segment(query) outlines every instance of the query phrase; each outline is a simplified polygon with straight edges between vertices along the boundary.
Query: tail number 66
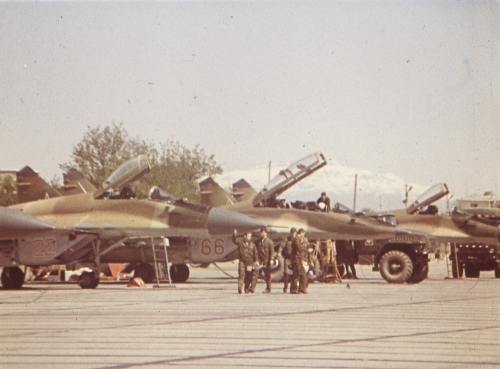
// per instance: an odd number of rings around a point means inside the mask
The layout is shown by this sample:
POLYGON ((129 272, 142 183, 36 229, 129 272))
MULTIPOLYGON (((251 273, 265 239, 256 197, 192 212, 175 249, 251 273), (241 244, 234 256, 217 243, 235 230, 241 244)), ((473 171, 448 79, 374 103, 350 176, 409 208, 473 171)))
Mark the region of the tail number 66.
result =
POLYGON ((217 255, 221 255, 224 254, 224 240, 222 239, 215 239, 212 245, 212 239, 203 239, 201 245, 201 250, 202 254, 206 256, 211 254, 213 253, 217 255))

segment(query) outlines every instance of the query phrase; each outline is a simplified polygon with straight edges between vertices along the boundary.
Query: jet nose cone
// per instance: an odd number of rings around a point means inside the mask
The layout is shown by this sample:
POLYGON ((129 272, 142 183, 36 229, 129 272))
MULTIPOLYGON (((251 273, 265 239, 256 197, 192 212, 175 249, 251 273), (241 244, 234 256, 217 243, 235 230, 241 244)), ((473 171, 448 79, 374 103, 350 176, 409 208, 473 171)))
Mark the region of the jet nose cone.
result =
POLYGON ((36 218, 17 210, 8 208, 0 207, 0 238, 10 238, 19 237, 34 232, 52 229, 52 227, 36 218))
POLYGON ((235 228, 239 231, 251 231, 265 226, 264 224, 245 215, 231 211, 217 208, 212 208, 209 213, 208 217, 207 226, 208 230, 211 235, 222 234, 231 234, 235 228))

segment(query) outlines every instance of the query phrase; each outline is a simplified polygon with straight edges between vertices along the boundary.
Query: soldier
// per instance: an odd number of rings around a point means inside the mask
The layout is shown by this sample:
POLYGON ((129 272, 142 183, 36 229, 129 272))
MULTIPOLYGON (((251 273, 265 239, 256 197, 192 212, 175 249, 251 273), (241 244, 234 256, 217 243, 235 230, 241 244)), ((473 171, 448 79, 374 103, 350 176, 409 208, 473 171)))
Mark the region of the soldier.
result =
MULTIPOLYGON (((284 269, 283 283, 284 282, 283 292, 286 293, 288 289, 289 280, 294 281, 290 274, 291 270, 292 242, 296 236, 297 232, 296 228, 291 228, 290 235, 286 238, 282 240, 279 251, 283 257, 284 269)), ((291 286, 289 290, 293 290, 291 286)))
POLYGON ((292 258, 293 278, 290 293, 294 294, 301 293, 307 294, 307 280, 306 267, 308 270, 308 253, 307 249, 309 243, 305 237, 305 230, 300 228, 297 234, 292 243, 292 258), (297 280, 298 282, 298 291, 297 288, 297 280))
POLYGON ((330 212, 331 210, 331 204, 330 199, 331 198, 327 197, 326 192, 322 192, 320 197, 317 199, 317 203, 320 207, 322 211, 326 212, 330 212), (321 204, 325 204, 323 206, 319 205, 321 204))
POLYGON ((358 262, 358 254, 356 253, 354 241, 348 241, 344 243, 342 259, 345 266, 345 275, 342 277, 345 279, 359 279, 356 275, 356 270, 354 264, 358 262))
MULTIPOLYGON (((257 248, 259 259, 259 261, 263 268, 265 283, 266 281, 266 289, 263 293, 271 293, 271 264, 274 263, 274 245, 272 240, 267 237, 267 228, 263 227, 260 232, 261 234, 261 238, 257 244, 257 248)), ((254 280, 253 284, 256 285, 257 281, 258 273, 254 273, 254 280)))
POLYGON ((236 239, 237 231, 235 228, 232 239, 233 243, 238 246, 239 255, 238 272, 238 293, 241 294, 244 285, 245 293, 253 293, 255 290, 255 285, 253 275, 255 274, 254 269, 255 263, 258 263, 258 254, 256 246, 251 240, 252 235, 249 231, 244 233, 244 239, 239 241, 236 239))

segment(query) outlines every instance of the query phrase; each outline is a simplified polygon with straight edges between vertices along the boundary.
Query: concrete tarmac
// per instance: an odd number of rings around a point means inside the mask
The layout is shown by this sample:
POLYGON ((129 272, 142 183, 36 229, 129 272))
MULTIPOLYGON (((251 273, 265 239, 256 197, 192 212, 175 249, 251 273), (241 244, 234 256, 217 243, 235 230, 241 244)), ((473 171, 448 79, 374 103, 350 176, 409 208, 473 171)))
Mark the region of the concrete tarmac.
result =
MULTIPOLYGON (((358 280, 346 280, 341 284, 311 284, 307 295, 283 294, 281 284, 275 283, 271 294, 261 294, 266 286, 260 281, 255 294, 237 295, 237 282, 213 266, 206 269, 191 269, 190 282, 177 285, 175 289, 145 287, 128 289, 124 283, 102 282, 96 290, 81 290, 76 284, 48 283, 28 283, 19 291, 0 290, 0 368, 108 368, 113 369, 182 367, 231 368, 270 367, 277 368, 500 368, 500 282, 489 272, 483 273, 479 279, 446 280, 446 262, 433 260, 431 264, 429 278, 417 285, 389 285, 368 266, 358 267, 358 280)), ((236 276, 236 263, 219 264, 229 275, 236 276)))

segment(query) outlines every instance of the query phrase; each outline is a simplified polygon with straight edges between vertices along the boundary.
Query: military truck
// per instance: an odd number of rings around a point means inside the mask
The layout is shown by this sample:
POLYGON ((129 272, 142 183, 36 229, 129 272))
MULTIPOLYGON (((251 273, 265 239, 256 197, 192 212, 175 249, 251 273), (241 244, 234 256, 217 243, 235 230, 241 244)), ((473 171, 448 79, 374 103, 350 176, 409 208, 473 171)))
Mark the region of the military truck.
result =
POLYGON ((454 278, 462 277, 465 271, 465 277, 470 278, 478 278, 481 271, 494 271, 496 278, 500 278, 500 247, 499 243, 500 235, 500 221, 487 217, 483 217, 479 212, 474 214, 455 208, 451 211, 451 217, 456 225, 468 233, 481 234, 485 234, 485 237, 468 237, 461 240, 455 240, 450 243, 450 253, 449 257, 452 267, 452 274, 454 278))
POLYGON ((450 245, 450 252, 448 256, 451 262, 454 277, 461 276, 465 270, 465 276, 471 278, 478 278, 481 270, 495 270, 495 276, 500 278, 499 259, 500 220, 484 217, 479 214, 460 210, 455 208, 449 213, 442 214, 434 203, 450 193, 445 183, 441 183, 432 187, 420 196, 405 210, 398 210, 383 216, 395 218, 391 220, 401 228, 427 234, 429 238, 427 252, 440 251, 441 245, 450 245))
MULTIPOLYGON (((357 256, 366 260, 372 260, 373 266, 373 271, 379 271, 382 277, 389 283, 418 283, 424 280, 428 274, 428 247, 430 240, 427 235, 417 231, 406 234, 397 235, 389 239, 354 241, 354 246, 357 256)), ((374 213, 366 215, 379 221, 387 223, 397 227, 397 222, 393 214, 385 213, 374 213)), ((354 217, 357 213, 346 207, 338 203, 334 206, 333 211, 338 212, 351 212, 354 217)), ((340 243, 337 248, 337 263, 342 265, 343 261, 342 255, 343 251, 340 243)))

